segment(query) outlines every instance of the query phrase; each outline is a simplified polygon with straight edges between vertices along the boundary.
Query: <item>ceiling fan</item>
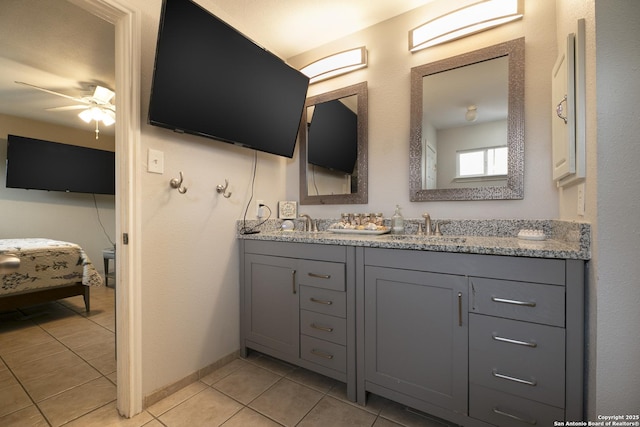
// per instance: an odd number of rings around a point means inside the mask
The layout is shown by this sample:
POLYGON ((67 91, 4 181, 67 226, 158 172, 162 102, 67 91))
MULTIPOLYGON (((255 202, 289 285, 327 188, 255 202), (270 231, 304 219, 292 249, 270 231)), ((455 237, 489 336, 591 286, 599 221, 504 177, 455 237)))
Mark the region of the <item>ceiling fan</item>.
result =
POLYGON ((78 105, 65 106, 50 108, 46 110, 53 111, 84 110, 77 115, 88 124, 93 120, 96 124, 95 132, 97 140, 99 137, 99 124, 101 121, 104 125, 109 126, 115 123, 115 105, 111 102, 116 93, 102 86, 96 85, 92 96, 74 97, 24 82, 15 81, 15 83, 75 101, 78 105))

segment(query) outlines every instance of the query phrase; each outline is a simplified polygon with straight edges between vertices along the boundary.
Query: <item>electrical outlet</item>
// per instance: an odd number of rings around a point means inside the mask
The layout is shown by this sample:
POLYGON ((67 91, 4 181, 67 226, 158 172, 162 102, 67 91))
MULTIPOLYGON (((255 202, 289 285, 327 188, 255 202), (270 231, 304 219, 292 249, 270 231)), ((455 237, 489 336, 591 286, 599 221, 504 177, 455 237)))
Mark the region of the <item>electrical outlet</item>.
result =
POLYGON ((581 216, 585 216, 585 185, 586 184, 582 183, 577 186, 577 214, 581 216))
POLYGON ((262 218, 264 215, 264 200, 256 200, 256 215, 258 218, 262 218))

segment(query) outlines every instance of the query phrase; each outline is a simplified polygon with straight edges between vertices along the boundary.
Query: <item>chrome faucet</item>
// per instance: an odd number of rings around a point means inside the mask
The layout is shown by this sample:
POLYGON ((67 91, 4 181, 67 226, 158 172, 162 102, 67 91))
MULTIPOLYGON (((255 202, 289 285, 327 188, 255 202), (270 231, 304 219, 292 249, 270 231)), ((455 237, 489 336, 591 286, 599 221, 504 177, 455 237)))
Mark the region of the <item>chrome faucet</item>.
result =
POLYGON ((305 214, 301 214, 300 216, 299 214, 299 218, 305 218, 305 224, 304 231, 307 232, 316 232, 318 231, 317 226, 317 224, 309 215, 305 214))

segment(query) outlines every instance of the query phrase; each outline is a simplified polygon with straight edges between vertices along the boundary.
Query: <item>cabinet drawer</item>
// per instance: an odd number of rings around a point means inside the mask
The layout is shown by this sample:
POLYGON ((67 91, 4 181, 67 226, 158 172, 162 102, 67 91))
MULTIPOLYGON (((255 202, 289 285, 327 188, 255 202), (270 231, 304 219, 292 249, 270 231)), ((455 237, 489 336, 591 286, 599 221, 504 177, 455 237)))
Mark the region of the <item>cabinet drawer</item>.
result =
POLYGON ((300 323, 301 333, 307 335, 311 336, 342 345, 346 345, 346 319, 305 310, 300 310, 300 323))
POLYGON ((495 390, 471 384, 469 400, 469 416, 487 422, 493 425, 504 427, 525 426, 535 425, 542 426, 553 426, 555 421, 565 420, 565 415, 562 409, 525 399, 495 390))
POLYGON ((506 392, 543 403, 564 408, 565 386, 565 330, 560 328, 474 314, 469 315, 469 382, 506 392))
POLYGON ((470 308, 471 312, 563 327, 565 323, 565 287, 559 286, 472 277, 471 277, 470 282, 471 289, 470 308))
POLYGON ((346 293, 307 286, 300 286, 300 308, 302 309, 344 318, 346 317, 346 293))
POLYGON ((306 260, 299 260, 298 282, 303 285, 339 291, 345 291, 345 263, 340 263, 306 260))
POLYGON ((346 347, 304 335, 300 337, 301 358, 343 373, 346 373, 346 347))

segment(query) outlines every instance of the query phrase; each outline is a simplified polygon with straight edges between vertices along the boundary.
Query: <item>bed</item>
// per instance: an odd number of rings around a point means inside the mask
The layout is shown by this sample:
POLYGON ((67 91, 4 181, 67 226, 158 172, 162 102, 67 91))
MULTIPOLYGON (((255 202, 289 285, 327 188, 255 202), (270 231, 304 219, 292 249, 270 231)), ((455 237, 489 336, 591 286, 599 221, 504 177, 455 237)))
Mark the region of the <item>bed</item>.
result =
POLYGON ((79 295, 83 295, 86 312, 90 312, 90 291, 91 287, 103 285, 103 279, 81 247, 73 243, 42 238, 27 238, 23 239, 0 239, 0 256, 19 258, 19 267, 6 269, 0 276, 0 311, 8 310, 79 295))

